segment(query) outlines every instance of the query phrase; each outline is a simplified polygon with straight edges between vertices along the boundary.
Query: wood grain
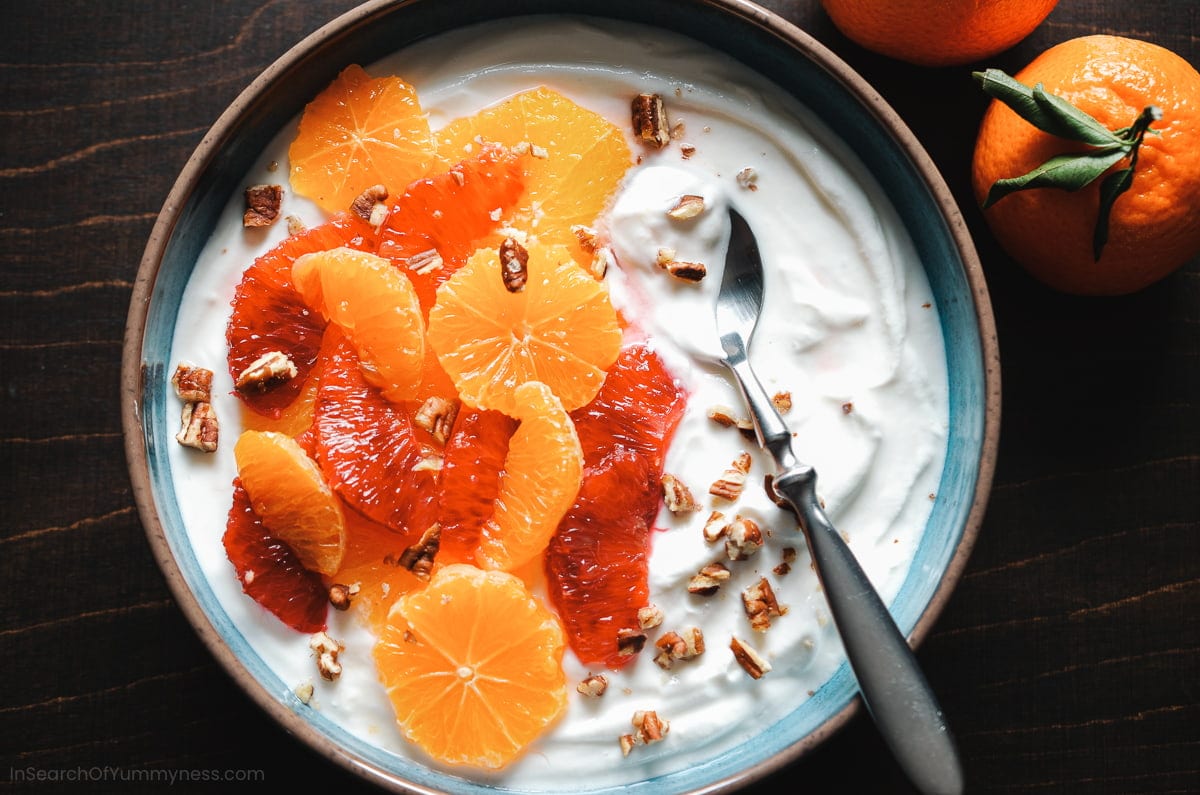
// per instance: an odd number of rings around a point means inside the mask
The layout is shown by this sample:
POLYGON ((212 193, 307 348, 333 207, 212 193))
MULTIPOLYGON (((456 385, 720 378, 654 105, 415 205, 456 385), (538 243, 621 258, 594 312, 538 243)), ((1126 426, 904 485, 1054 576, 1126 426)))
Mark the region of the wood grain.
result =
MULTIPOLYGON (((176 770, 257 771, 270 784, 371 792, 370 786, 312 753, 266 718, 217 666, 175 605, 145 542, 127 477, 117 402, 121 342, 133 278, 155 216, 189 154, 229 101, 291 44, 354 4, 349 0, 207 0, 187 3, 129 0, 106 4, 58 0, 9 5, 0 55, 0 462, 0 572, 5 600, 0 641, 6 685, 0 698, 0 781, 111 768, 99 791, 159 791, 176 770)), ((1083 300, 1053 293, 1030 280, 994 245, 969 194, 968 175, 974 132, 985 103, 965 70, 908 67, 864 51, 838 34, 815 1, 766 2, 818 38, 874 84, 926 146, 965 211, 992 291, 1003 360, 1004 415, 996 480, 983 530, 961 584, 919 654, 960 741, 972 793, 1200 793, 1200 261, 1134 297, 1083 300)), ((1170 1, 1065 0, 1030 38, 986 64, 1014 71, 1054 42, 1096 31, 1154 40, 1200 66, 1200 4, 1170 1)), ((909 792, 865 714, 812 753, 749 791, 909 792)), ((78 783, 44 781, 20 786, 39 791, 78 790, 78 783)))

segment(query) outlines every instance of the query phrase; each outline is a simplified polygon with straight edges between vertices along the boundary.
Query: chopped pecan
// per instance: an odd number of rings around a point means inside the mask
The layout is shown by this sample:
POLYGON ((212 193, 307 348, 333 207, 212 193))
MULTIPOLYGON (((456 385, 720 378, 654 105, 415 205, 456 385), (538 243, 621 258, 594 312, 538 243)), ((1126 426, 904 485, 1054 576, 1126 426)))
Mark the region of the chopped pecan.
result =
POLYGON ((430 396, 414 414, 414 423, 431 434, 438 442, 444 444, 449 436, 458 411, 458 403, 450 401, 438 396, 430 396))
POLYGON ((680 151, 683 158, 688 159, 695 153, 696 147, 692 144, 684 142, 680 144, 680 151))
POLYGON ((418 275, 426 275, 443 267, 444 261, 437 249, 431 248, 415 254, 403 260, 404 265, 418 275))
POLYGON ((752 167, 745 167, 738 172, 735 178, 738 185, 744 189, 751 191, 757 191, 757 181, 758 176, 756 170, 752 167))
POLYGON ((597 698, 603 695, 608 686, 608 680, 604 675, 588 673, 588 676, 577 685, 576 690, 581 694, 590 698, 597 698))
POLYGON ((763 577, 756 583, 743 590, 742 599, 745 612, 753 630, 761 632, 766 631, 770 626, 772 618, 784 615, 787 611, 787 607, 781 607, 769 582, 763 577))
POLYGON ((388 197, 389 193, 386 187, 380 183, 367 188, 352 201, 350 211, 376 229, 384 222, 388 213, 388 209, 385 201, 388 197))
POLYGON ((853 402, 847 402, 842 404, 841 409, 844 414, 849 415, 853 410, 853 402))
POLYGON ((296 685, 293 691, 298 700, 307 706, 312 700, 314 693, 314 686, 310 681, 296 685))
POLYGON ((719 478, 710 485, 709 492, 712 495, 728 501, 734 501, 740 496, 745 486, 746 476, 750 469, 751 459, 748 453, 742 452, 722 474, 719 478))
POLYGON ((610 248, 606 246, 602 246, 596 250, 590 263, 588 269, 590 273, 597 281, 603 280, 607 273, 609 268, 614 263, 615 258, 610 248))
POLYGON ((728 529, 729 524, 725 519, 725 513, 718 511, 712 511, 706 520, 703 529, 703 534, 706 541, 710 543, 714 543, 725 535, 728 529))
POLYGON ((660 626, 664 617, 663 611, 655 605, 648 605, 638 609, 638 619, 640 628, 644 630, 654 628, 660 626))
POLYGON ((444 460, 443 456, 435 453, 425 453, 422 457, 416 464, 414 464, 411 471, 416 472, 423 471, 440 472, 444 465, 444 460))
POLYGON ((181 428, 175 437, 179 444, 206 452, 214 452, 218 447, 219 426, 215 410, 210 402, 188 402, 183 406, 181 418, 181 428))
POLYGON ((598 244, 597 234, 596 230, 588 226, 580 224, 571 225, 571 232, 574 234, 580 245, 586 252, 593 253, 597 250, 598 244))
POLYGON ((773 668, 766 659, 749 644, 735 636, 731 640, 730 647, 735 659, 747 674, 757 680, 773 668))
POLYGON ((529 258, 528 251, 512 237, 506 237, 499 246, 499 255, 502 277, 505 288, 512 294, 523 290, 528 278, 527 264, 529 258))
POLYGON ((675 476, 669 473, 664 473, 661 478, 661 483, 666 507, 671 513, 676 514, 690 513, 700 510, 700 506, 687 486, 675 476))
POLYGON ((180 363, 173 375, 171 380, 180 398, 187 402, 211 402, 211 390, 213 378, 213 371, 186 363, 180 363))
POLYGON ((283 186, 262 184, 247 187, 244 192, 246 207, 243 217, 243 225, 247 228, 265 227, 271 225, 278 217, 282 201, 283 186))
POLYGON ((670 141, 670 128, 665 108, 661 96, 657 94, 641 93, 633 99, 631 108, 633 129, 637 138, 645 144, 658 148, 666 146, 670 141))
POLYGON ((784 547, 781 551, 781 563, 773 568, 773 572, 779 576, 783 576, 789 573, 794 562, 797 556, 797 550, 793 547, 784 547))
POLYGON ((638 653, 642 650, 647 639, 647 635, 639 629, 624 628, 617 630, 617 644, 618 654, 622 656, 630 656, 638 653))
POLYGON ((672 668, 675 662, 693 659, 705 651, 703 632, 698 627, 689 627, 681 633, 672 631, 665 633, 654 643, 659 650, 653 661, 664 670, 672 668))
POLYGON ((657 249, 655 262, 658 267, 665 269, 667 265, 675 260, 676 253, 675 249, 667 247, 661 247, 657 249))
POLYGON ((347 585, 339 583, 334 583, 329 587, 328 598, 330 603, 336 610, 343 611, 347 610, 351 605, 352 599, 359 591, 361 587, 357 584, 347 585))
POLYGON ((439 523, 433 523, 422 535, 416 543, 405 548, 397 561, 397 565, 411 571, 418 579, 429 581, 435 558, 439 550, 441 529, 439 523))
POLYGON ((292 379, 298 375, 298 371, 294 363, 283 353, 279 351, 270 351, 257 359, 244 369, 235 382, 235 388, 240 391, 265 391, 276 385, 292 379))
POLYGON ((727 527, 725 537, 725 548, 727 556, 732 560, 739 561, 749 559, 761 549, 764 543, 763 535, 757 523, 751 519, 738 515, 727 527))
POLYGON ((772 397, 772 403, 779 412, 785 413, 791 410, 792 406, 792 396, 790 391, 777 391, 772 397))
POLYGON ((628 756, 636 744, 636 738, 631 734, 625 734, 620 736, 619 741, 620 746, 623 756, 628 756))
POLYGON ((729 569, 723 564, 718 561, 705 566, 689 579, 688 591, 693 594, 708 597, 714 595, 723 584, 728 581, 731 575, 729 569))
POLYGON ((661 741, 669 731, 669 721, 661 720, 655 711, 639 711, 633 715, 632 722, 635 729, 635 740, 640 744, 649 744, 661 741))
POLYGON ((289 215, 286 217, 287 229, 289 235, 296 235, 306 231, 307 226, 301 218, 295 215, 289 215))
POLYGON ((318 671, 323 678, 331 681, 337 679, 342 672, 342 667, 338 660, 338 656, 344 649, 343 645, 331 637, 326 632, 322 631, 311 635, 309 643, 310 648, 316 654, 318 671))
POLYGON ((673 260, 664 266, 668 273, 672 276, 682 281, 690 283, 698 283, 704 279, 707 274, 706 266, 701 263, 673 260))
POLYGON ((705 209, 705 202, 703 196, 692 194, 685 194, 679 197, 675 205, 670 209, 666 213, 669 218, 676 220, 690 220, 700 215, 705 209))

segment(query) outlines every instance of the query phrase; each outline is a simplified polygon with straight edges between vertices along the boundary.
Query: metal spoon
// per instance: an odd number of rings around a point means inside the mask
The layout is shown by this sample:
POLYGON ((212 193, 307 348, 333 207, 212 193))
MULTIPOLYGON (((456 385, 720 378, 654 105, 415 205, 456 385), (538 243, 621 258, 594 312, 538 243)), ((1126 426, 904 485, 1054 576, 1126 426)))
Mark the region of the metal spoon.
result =
POLYGON ((773 457, 777 467, 773 482, 775 491, 794 508, 867 709, 904 772, 922 792, 951 795, 963 792, 963 776, 953 737, 935 697, 910 648, 875 589, 817 501, 815 469, 798 461, 791 447, 791 434, 749 365, 747 351, 763 300, 763 267, 754 235, 742 216, 730 208, 732 231, 716 308, 716 323, 724 354, 720 361, 731 370, 752 414, 759 442, 773 457))

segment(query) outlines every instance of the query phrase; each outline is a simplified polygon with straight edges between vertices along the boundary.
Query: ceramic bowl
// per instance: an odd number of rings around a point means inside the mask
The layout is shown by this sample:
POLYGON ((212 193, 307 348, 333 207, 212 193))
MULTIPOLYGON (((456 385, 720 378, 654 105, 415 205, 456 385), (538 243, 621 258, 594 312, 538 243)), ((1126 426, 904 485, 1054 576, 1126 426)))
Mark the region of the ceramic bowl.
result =
MULTIPOLYGON (((123 367, 123 412, 128 460, 139 510, 150 544, 180 606, 216 658, 247 693, 286 730, 323 755, 368 780, 397 791, 479 793, 486 787, 400 759, 348 734, 316 711, 299 708, 290 688, 253 653, 204 578, 183 526, 165 450, 174 443, 178 409, 168 384, 172 369, 169 358, 176 312, 198 256, 229 199, 240 191, 243 176, 273 137, 348 63, 368 64, 421 39, 471 22, 541 13, 576 13, 648 24, 697 39, 767 75, 840 134, 890 196, 924 264, 939 310, 948 361, 950 421, 946 463, 936 501, 910 572, 891 608, 898 624, 915 645, 925 637, 958 580, 979 528, 992 478, 999 422, 999 363, 994 328, 985 282, 963 219, 940 175, 914 136, 874 90, 836 56, 795 26, 755 5, 737 0, 511 0, 506 3, 378 0, 349 12, 300 42, 260 75, 213 125, 184 168, 156 222, 138 273, 128 320, 123 367)), ((739 788, 794 760, 842 726, 859 709, 854 678, 844 663, 832 678, 797 709, 748 743, 696 766, 622 788, 622 792, 714 792, 739 788)))

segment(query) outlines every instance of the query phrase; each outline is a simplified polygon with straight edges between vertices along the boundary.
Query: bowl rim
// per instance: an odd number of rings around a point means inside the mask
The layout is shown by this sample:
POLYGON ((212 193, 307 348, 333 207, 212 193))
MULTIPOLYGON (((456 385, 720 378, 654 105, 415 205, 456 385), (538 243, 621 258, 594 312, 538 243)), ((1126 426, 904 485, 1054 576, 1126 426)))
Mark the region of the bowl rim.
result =
MULTIPOLYGON (((124 331, 120 393, 125 452, 135 503, 154 557, 175 600, 204 645, 240 688, 281 727, 333 763, 379 786, 393 791, 436 795, 436 791, 399 777, 345 750, 260 685, 214 626, 188 585, 171 548, 155 502, 142 423, 141 404, 145 374, 142 352, 151 298, 167 246, 198 181, 224 147, 244 110, 262 101, 272 87, 329 42, 393 11, 438 0, 369 0, 325 23, 289 48, 244 88, 209 128, 179 174, 157 216, 138 268, 124 331)), ((848 64, 812 36, 778 14, 747 0, 674 0, 681 5, 690 5, 729 15, 760 29, 829 74, 893 137, 932 196, 959 258, 972 300, 981 352, 983 413, 977 474, 973 498, 961 535, 933 593, 907 638, 915 649, 924 640, 955 590, 978 538, 994 476, 999 437, 1001 397, 999 347, 987 284, 978 255, 961 211, 943 177, 914 133, 880 94, 848 64)), ((844 727, 862 708, 861 696, 857 697, 800 740, 771 757, 703 788, 704 793, 727 792, 747 785, 791 763, 844 727)))

